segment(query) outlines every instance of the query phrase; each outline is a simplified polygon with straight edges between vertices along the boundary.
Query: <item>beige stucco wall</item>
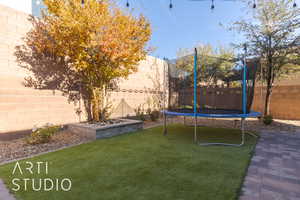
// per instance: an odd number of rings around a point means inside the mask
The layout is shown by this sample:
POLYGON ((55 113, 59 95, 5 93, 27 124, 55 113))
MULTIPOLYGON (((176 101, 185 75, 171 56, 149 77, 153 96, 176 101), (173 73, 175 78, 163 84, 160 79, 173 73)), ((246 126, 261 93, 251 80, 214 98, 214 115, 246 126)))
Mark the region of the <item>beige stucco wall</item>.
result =
POLYGON ((153 109, 157 108, 159 103, 162 107, 162 102, 160 101, 163 96, 163 86, 164 76, 163 78, 164 70, 164 61, 160 59, 148 56, 147 59, 141 62, 138 68, 138 72, 131 75, 125 80, 120 80, 119 85, 119 89, 110 93, 110 99, 113 104, 113 112, 112 117, 125 117, 128 115, 135 115, 134 108, 140 107, 145 110, 149 107, 153 109))
MULTIPOLYGON (((300 72, 294 73, 276 80, 272 90, 270 105, 270 114, 272 114, 274 118, 278 119, 295 120, 300 120, 300 72)), ((266 92, 266 88, 265 84, 261 87, 261 81, 258 80, 256 84, 255 93, 253 102, 252 109, 264 113, 264 104, 266 92)))
POLYGON ((0 0, 0 5, 6 6, 17 10, 20 11, 30 14, 32 13, 32 0, 0 0))
MULTIPOLYGON (((296 120, 300 120, 300 85, 278 85, 273 88, 273 90, 270 103, 270 113, 274 118, 279 119, 296 120)), ((256 86, 254 99, 252 109, 256 111, 259 111, 263 113, 264 109, 264 105, 266 90, 266 88, 257 87, 256 86)))
MULTIPOLYGON (((22 83, 25 77, 28 73, 19 67, 14 56, 15 46, 21 44, 21 39, 30 28, 30 25, 27 20, 28 15, 24 13, 2 5, 0 5, 0 133, 10 132, 22 130, 30 129, 35 125, 39 125, 47 123, 60 124, 65 124, 79 121, 79 116, 74 112, 79 105, 75 105, 71 103, 57 91, 43 90, 37 90, 24 87, 22 83)), ((144 105, 151 95, 151 91, 158 89, 152 80, 154 78, 162 84, 162 79, 163 61, 153 57, 147 57, 147 59, 141 62, 138 68, 138 72, 129 76, 128 80, 120 80, 119 87, 119 91, 110 92, 110 100, 115 111, 112 116, 116 117, 123 116, 134 113, 134 108, 139 105, 144 105), (121 101, 125 101, 129 108, 123 107, 123 113, 117 109, 121 101)), ((81 119, 84 120, 86 116, 82 116, 81 119)))

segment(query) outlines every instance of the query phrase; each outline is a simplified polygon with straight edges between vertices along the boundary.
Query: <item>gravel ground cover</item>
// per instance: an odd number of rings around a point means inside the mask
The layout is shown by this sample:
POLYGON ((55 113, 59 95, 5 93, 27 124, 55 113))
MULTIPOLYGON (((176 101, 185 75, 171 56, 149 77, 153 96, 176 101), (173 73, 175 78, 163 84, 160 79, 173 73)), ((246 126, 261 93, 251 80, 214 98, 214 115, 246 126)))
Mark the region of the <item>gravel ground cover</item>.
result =
POLYGON ((45 152, 54 151, 54 150, 76 145, 88 142, 89 141, 87 138, 81 137, 77 135, 67 131, 63 131, 54 135, 49 143, 34 145, 30 145, 26 143, 25 138, 21 138, 8 141, 0 141, 0 164, 2 164, 9 161, 28 157, 45 152))

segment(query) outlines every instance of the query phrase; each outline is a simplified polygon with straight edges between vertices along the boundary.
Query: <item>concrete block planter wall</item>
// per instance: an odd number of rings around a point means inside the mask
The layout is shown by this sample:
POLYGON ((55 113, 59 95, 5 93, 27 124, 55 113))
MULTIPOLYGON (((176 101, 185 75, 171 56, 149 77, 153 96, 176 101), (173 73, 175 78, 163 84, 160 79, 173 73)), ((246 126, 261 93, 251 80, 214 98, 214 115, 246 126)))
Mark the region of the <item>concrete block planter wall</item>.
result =
POLYGON ((68 125, 68 130, 69 130, 74 133, 87 138, 95 140, 96 139, 108 138, 111 137, 127 133, 132 132, 139 130, 143 128, 143 121, 125 119, 121 119, 119 123, 109 124, 104 125, 98 124, 80 123, 72 124, 68 125))

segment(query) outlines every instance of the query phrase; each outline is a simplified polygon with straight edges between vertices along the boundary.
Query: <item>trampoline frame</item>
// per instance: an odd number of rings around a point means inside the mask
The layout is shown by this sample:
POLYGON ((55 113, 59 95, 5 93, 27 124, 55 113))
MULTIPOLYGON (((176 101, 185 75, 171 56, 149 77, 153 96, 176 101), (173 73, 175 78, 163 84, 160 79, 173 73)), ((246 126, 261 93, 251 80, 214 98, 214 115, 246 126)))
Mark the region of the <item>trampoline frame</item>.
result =
MULTIPOLYGON (((174 112, 165 110, 166 88, 166 79, 164 74, 164 100, 163 106, 164 108, 163 112, 164 124, 164 129, 163 131, 164 135, 167 135, 167 115, 179 116, 183 116, 185 122, 185 117, 189 116, 194 118, 194 142, 199 145, 204 146, 216 145, 231 146, 240 147, 245 144, 245 135, 246 133, 254 137, 258 137, 255 134, 245 131, 245 126, 246 118, 253 118, 261 116, 261 113, 257 112, 251 111, 247 114, 247 89, 246 80, 247 76, 246 55, 244 58, 242 89, 243 93, 242 98, 242 107, 243 111, 242 113, 220 114, 209 114, 205 113, 197 112, 197 68, 198 61, 197 54, 197 50, 195 47, 194 62, 194 89, 193 94, 194 98, 193 113, 181 112, 174 112), (199 143, 197 137, 197 117, 212 118, 241 118, 241 142, 238 144, 227 143, 223 142, 217 143, 199 143)), ((245 48, 245 56, 246 54, 246 46, 245 48)), ((164 68, 164 73, 165 75, 165 66, 164 68)))

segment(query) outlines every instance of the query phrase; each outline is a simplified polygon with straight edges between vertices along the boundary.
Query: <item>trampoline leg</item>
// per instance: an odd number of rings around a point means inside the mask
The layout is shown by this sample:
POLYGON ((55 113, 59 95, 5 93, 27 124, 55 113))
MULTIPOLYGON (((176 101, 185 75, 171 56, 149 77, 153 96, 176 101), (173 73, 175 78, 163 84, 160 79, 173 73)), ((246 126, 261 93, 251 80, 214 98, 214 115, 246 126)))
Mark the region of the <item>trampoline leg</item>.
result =
POLYGON ((197 117, 195 117, 194 120, 194 142, 197 143, 197 117))
POLYGON ((241 124, 242 138, 241 144, 238 146, 240 146, 244 145, 245 141, 245 126, 244 128, 245 122, 245 118, 242 118, 241 120, 241 124))
POLYGON ((166 135, 167 135, 167 117, 165 113, 164 114, 164 125, 163 134, 166 135))

